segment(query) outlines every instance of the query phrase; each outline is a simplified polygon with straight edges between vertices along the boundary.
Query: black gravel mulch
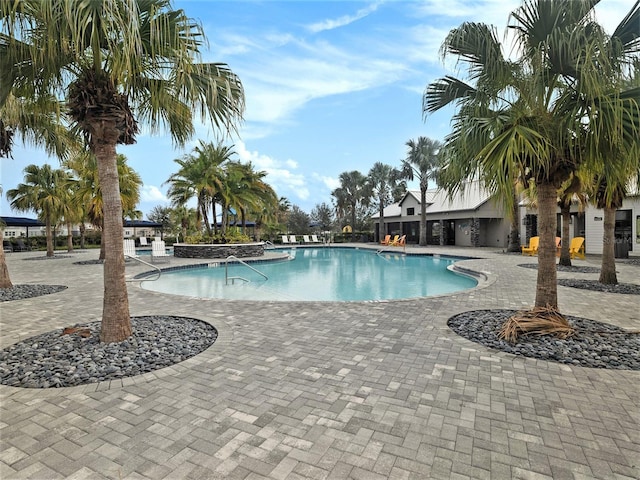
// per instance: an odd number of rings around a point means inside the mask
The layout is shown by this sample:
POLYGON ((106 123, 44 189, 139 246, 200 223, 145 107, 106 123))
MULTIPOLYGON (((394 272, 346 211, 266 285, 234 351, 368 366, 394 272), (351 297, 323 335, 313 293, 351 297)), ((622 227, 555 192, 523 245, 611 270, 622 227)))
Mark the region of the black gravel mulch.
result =
POLYGON ((514 345, 497 337, 503 323, 517 311, 514 310, 480 310, 467 312, 451 317, 448 321, 448 326, 459 335, 487 347, 511 354, 572 365, 594 368, 640 370, 640 333, 634 333, 615 326, 592 320, 569 316, 565 316, 577 331, 574 335, 562 340, 550 335, 523 335, 514 345))
POLYGON ((67 286, 61 285, 49 285, 27 284, 19 284, 9 288, 0 288, 0 302, 26 299, 59 292, 68 288, 67 286))

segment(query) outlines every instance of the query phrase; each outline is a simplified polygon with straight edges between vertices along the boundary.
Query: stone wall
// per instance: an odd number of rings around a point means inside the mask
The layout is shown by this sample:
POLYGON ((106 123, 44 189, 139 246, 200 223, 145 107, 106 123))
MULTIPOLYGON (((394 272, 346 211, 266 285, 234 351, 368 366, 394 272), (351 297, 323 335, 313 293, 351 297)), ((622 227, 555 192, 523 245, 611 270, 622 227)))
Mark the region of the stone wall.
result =
POLYGON ((173 245, 174 252, 174 256, 180 258, 224 259, 232 255, 239 258, 256 257, 264 256, 264 243, 238 244, 189 244, 179 243, 173 245))

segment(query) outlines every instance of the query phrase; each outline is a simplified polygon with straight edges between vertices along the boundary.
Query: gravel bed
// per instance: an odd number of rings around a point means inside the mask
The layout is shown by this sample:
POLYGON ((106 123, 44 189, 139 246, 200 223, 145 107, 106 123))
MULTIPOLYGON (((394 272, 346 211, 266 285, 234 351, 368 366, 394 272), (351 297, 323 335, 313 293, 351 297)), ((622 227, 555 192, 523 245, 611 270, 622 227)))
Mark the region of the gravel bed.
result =
POLYGON ((19 284, 9 288, 0 288, 0 302, 26 299, 40 296, 59 292, 66 289, 68 286, 58 285, 49 285, 27 284, 19 284))
POLYGON ((46 256, 41 256, 24 258, 23 260, 27 261, 38 260, 54 260, 59 259, 72 258, 72 255, 60 255, 48 256, 44 255, 46 256))
POLYGON ((63 334, 63 330, 56 330, 35 336, 0 350, 0 384, 17 387, 36 388, 67 387, 123 378, 149 372, 181 362, 205 350, 217 340, 217 330, 205 322, 196 319, 172 316, 143 316, 132 318, 133 335, 121 343, 99 343, 100 322, 73 325, 76 333, 63 334))
POLYGON ((481 310, 467 312, 451 317, 448 321, 449 327, 458 334, 476 343, 511 354, 578 366, 611 369, 640 370, 640 334, 631 333, 621 328, 600 322, 577 317, 565 316, 576 329, 576 333, 563 341, 551 335, 522 335, 515 345, 498 338, 499 331, 503 323, 517 311, 513 310, 481 310))
MULTIPOLYGON (((570 266, 556 265, 556 271, 560 272, 581 273, 600 273, 600 267, 582 266, 570 266)), ((534 263, 532 264, 519 264, 518 266, 523 268, 538 269, 538 263, 534 263)))
POLYGON ((91 260, 87 260, 83 261, 73 262, 74 265, 88 265, 103 264, 104 262, 104 260, 98 259, 95 259, 91 260))
POLYGON ((568 279, 558 279, 558 285, 576 288, 609 293, 613 293, 635 295, 640 295, 640 285, 624 283, 612 284, 603 284, 596 280, 568 279))

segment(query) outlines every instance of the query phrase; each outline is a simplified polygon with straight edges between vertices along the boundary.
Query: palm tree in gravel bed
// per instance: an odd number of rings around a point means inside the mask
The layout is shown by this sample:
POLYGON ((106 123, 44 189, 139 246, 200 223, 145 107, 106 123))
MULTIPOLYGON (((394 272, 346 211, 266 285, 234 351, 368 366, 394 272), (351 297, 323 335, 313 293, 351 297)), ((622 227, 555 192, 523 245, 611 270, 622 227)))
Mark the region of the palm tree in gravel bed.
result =
POLYGON ((116 158, 116 145, 135 143, 139 119, 148 124, 152 133, 167 129, 176 144, 182 146, 194 134, 193 113, 203 120, 210 120, 214 126, 228 131, 234 129, 235 121, 241 119, 244 106, 244 96, 241 82, 225 64, 200 63, 200 48, 205 40, 201 26, 180 10, 174 10, 168 0, 89 2, 66 0, 46 2, 39 0, 16 0, 11 2, 0 2, 0 16, 10 57, 7 63, 15 66, 10 77, 0 75, 0 91, 8 81, 17 90, 35 87, 36 95, 48 92, 65 98, 72 124, 85 136, 90 151, 96 156, 104 206, 103 240, 105 244, 103 317, 100 337, 102 342, 120 342, 132 334, 127 294, 123 248, 123 215, 119 189, 116 158))
POLYGON ((612 87, 612 78, 621 78, 625 72, 618 59, 638 52, 638 2, 613 35, 620 40, 612 41, 594 20, 592 9, 596 2, 529 0, 512 13, 510 29, 515 33, 517 58, 510 61, 502 52, 502 47, 493 28, 483 24, 465 23, 449 33, 442 47, 445 55, 452 54, 467 66, 472 82, 468 84, 453 77, 446 77, 428 86, 423 103, 426 112, 432 112, 452 103, 458 107, 453 123, 453 132, 447 137, 444 148, 450 188, 457 189, 479 173, 493 191, 501 192, 507 203, 513 192, 513 179, 518 178, 536 183, 540 242, 535 306, 543 318, 545 308, 549 313, 550 322, 558 308, 555 240, 557 188, 582 167, 596 167, 605 152, 600 149, 604 138, 610 139, 624 152, 634 151, 630 144, 640 136, 638 117, 638 89, 625 92, 612 87))

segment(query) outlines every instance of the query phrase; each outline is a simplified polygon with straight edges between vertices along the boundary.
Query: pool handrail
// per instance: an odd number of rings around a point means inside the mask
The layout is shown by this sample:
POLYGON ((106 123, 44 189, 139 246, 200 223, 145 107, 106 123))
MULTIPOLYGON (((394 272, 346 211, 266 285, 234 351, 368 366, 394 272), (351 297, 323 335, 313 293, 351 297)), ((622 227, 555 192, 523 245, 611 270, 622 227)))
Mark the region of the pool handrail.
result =
POLYGON ((229 259, 233 259, 237 262, 247 267, 257 273, 263 277, 268 280, 267 274, 266 275, 240 259, 234 255, 231 255, 225 258, 225 285, 229 285, 229 280, 231 279, 233 285, 233 280, 238 279, 248 282, 248 280, 241 277, 228 277, 228 269, 229 259))
POLYGON ((162 270, 158 267, 141 259, 137 256, 133 256, 128 254, 125 254, 125 259, 128 258, 135 260, 152 268, 157 271, 158 275, 156 278, 151 278, 153 279, 146 278, 140 279, 136 278, 127 280, 125 280, 126 282, 141 281, 155 281, 159 279, 162 273, 162 270))

